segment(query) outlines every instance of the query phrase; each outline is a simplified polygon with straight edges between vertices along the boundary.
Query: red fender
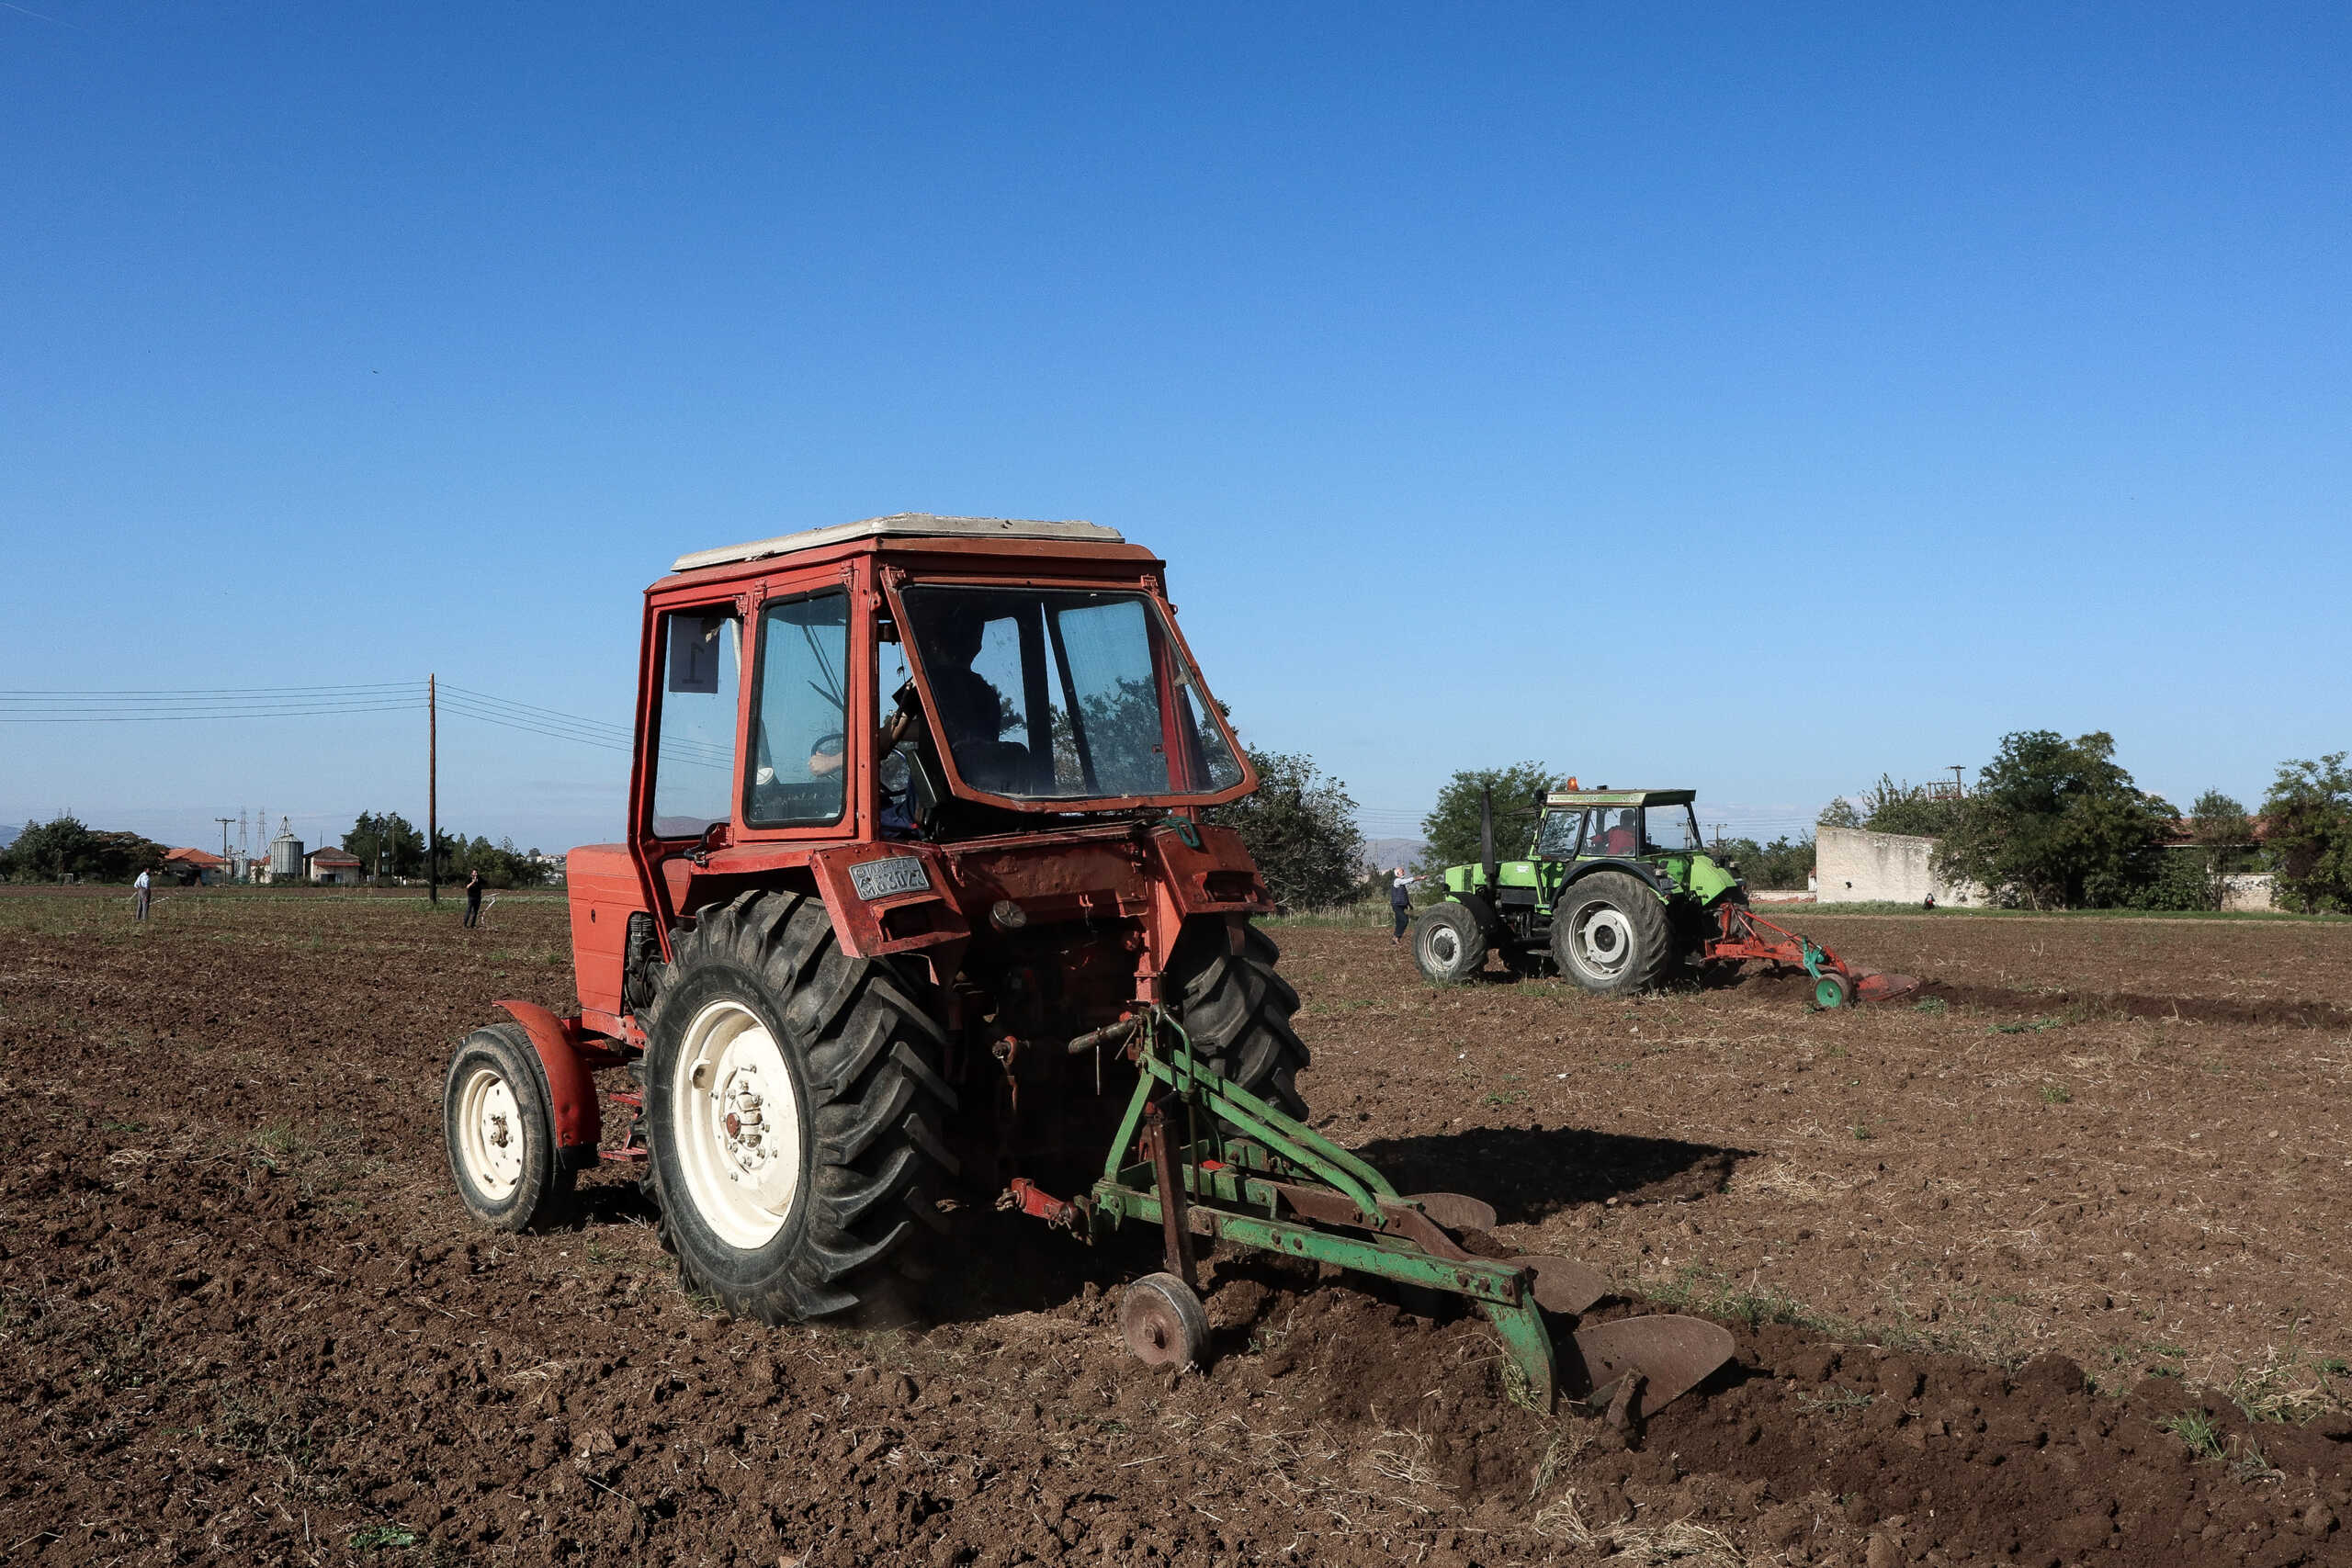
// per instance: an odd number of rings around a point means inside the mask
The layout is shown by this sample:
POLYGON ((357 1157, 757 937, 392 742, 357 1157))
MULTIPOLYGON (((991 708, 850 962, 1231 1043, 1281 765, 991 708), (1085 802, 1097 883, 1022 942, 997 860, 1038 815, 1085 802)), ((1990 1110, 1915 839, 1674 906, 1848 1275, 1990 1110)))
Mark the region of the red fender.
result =
POLYGON ((532 1042, 543 1067, 560 1159, 575 1164, 594 1163, 601 1138, 601 1109, 594 1079, 580 1050, 580 1020, 560 1018, 541 1005, 517 999, 502 999, 493 1003, 514 1018, 532 1042))

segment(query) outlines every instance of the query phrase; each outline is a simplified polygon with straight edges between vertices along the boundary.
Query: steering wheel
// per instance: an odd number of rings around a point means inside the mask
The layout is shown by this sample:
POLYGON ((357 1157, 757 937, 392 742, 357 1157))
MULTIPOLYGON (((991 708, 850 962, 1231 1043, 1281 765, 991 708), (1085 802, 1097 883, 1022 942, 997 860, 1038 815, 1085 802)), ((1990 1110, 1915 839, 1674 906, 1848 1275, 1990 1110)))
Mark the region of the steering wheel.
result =
POLYGON ((842 732, 834 732, 820 738, 811 747, 811 755, 837 757, 842 754, 845 750, 846 736, 842 732))

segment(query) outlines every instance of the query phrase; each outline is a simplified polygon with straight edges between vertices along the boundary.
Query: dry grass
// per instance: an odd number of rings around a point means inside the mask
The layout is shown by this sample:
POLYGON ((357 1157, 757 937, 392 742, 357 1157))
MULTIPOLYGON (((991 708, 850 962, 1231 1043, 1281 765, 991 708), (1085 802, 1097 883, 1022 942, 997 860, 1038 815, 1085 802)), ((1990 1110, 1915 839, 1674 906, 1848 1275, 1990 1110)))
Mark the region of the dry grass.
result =
POLYGON ((1571 1486, 1537 1512, 1532 1527, 1539 1535, 1560 1541, 1579 1551, 1599 1551, 1638 1564, 1685 1563, 1693 1568, 1746 1568, 1747 1556, 1722 1532, 1687 1518, 1672 1520, 1658 1528, 1626 1523, 1595 1529, 1584 1518, 1578 1493, 1571 1486))

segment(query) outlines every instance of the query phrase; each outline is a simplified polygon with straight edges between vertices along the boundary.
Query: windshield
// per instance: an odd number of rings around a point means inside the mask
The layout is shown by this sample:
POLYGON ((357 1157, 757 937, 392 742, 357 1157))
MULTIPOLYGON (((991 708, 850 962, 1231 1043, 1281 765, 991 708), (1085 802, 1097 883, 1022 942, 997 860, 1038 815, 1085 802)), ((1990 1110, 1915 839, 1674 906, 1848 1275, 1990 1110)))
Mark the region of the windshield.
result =
POLYGON ((1533 852, 1535 858, 1567 859, 1574 857, 1584 816, 1580 811, 1552 810, 1545 814, 1539 824, 1533 852))
POLYGON ((1019 799, 1066 799, 1215 795, 1240 784, 1244 775, 1223 728, 1154 603, 1137 592, 1053 589, 916 586, 902 591, 909 627, 936 711, 931 718, 962 780, 976 790, 1019 799))

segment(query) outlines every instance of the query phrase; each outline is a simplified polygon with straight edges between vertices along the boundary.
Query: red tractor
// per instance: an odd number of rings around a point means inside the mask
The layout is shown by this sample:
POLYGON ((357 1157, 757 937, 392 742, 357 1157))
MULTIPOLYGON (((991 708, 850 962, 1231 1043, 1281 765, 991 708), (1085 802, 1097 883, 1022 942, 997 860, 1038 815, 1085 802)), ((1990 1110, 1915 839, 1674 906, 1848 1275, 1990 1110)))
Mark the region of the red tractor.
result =
POLYGON ((1295 1080, 1308 1056, 1288 1023, 1297 999, 1250 919, 1273 907, 1240 840, 1200 815, 1256 787, 1255 777, 1178 634, 1157 558, 1093 524, 897 515, 685 557, 647 592, 627 842, 571 851, 568 879, 581 1012, 566 1019, 522 1002, 462 1044, 448 1075, 445 1125, 460 1195, 485 1223, 518 1230, 555 1218, 577 1171, 603 1158, 643 1163, 684 1276, 741 1314, 775 1321, 846 1312, 898 1295, 952 1180, 992 1193, 1102 1149, 1122 1106, 1066 1043, 1141 1008, 1165 1007, 1209 1064, 1283 1109, 1303 1112, 1295 1080), (608 1098, 636 1113, 622 1146, 604 1149, 595 1071, 628 1065, 639 1086, 608 1098))
POLYGON ((1621 1319, 1581 1333, 1560 1365, 1543 1314, 1581 1312, 1606 1290, 1596 1272, 1564 1259, 1475 1257, 1453 1233, 1492 1225, 1494 1211, 1459 1195, 1400 1196, 1376 1171, 1306 1127, 1295 1077, 1307 1064, 1273 944, 1250 923, 1273 905, 1238 836, 1202 818, 1258 782, 1178 633, 1158 559, 1108 528, 1080 523, 896 515, 684 557, 646 592, 627 842, 573 850, 568 883, 581 1010, 570 1018, 522 1001, 459 1043, 446 1077, 445 1130, 459 1194, 481 1221, 519 1231, 558 1217, 577 1171, 603 1159, 642 1165, 684 1282, 760 1321, 900 1313, 951 1192, 989 1197, 1092 1239, 1129 1222, 1160 1232, 1169 1266, 1124 1292, 1122 1328, 1147 1360, 1199 1360, 1207 1333, 1193 1279, 1195 1238, 1333 1263, 1477 1303, 1504 1335, 1513 1392, 1547 1410, 1556 1389, 1662 1403, 1729 1355, 1728 1336, 1686 1319, 1621 1319), (627 1085, 602 1097, 632 1113, 625 1137, 605 1139, 596 1073, 627 1068, 627 1085))

